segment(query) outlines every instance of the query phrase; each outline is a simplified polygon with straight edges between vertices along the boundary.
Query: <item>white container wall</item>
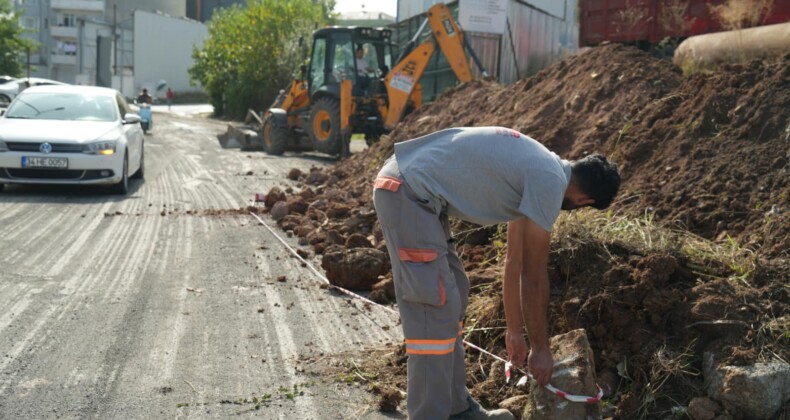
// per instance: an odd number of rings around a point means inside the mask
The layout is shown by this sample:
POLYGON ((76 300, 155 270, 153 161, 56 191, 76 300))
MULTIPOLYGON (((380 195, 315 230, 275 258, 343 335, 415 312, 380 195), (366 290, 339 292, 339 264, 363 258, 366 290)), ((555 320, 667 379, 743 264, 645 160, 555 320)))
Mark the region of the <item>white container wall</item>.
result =
POLYGON ((208 32, 206 26, 197 21, 140 11, 136 11, 134 17, 134 84, 136 92, 146 87, 154 97, 164 97, 166 88, 170 87, 177 92, 193 92, 203 90, 198 86, 190 86, 188 70, 193 64, 192 53, 194 45, 200 47, 208 36, 208 32), (160 91, 156 89, 160 81, 167 81, 167 86, 160 91))
MULTIPOLYGON (((537 72, 559 59, 578 50, 578 38, 579 32, 577 0, 534 0, 530 1, 510 0, 507 22, 509 26, 502 35, 466 31, 470 44, 490 76, 505 84, 513 83, 537 72)), ((391 25, 394 29, 394 42, 402 48, 411 38, 425 18, 423 14, 438 1, 422 0, 399 0, 398 9, 398 23, 391 25)), ((437 53, 427 69, 422 81, 423 87, 423 100, 428 101, 432 100, 440 93, 456 84, 457 80, 444 57, 437 53)), ((448 7, 457 14, 459 1, 447 2, 448 7)), ((472 69, 480 76, 475 64, 472 69)))

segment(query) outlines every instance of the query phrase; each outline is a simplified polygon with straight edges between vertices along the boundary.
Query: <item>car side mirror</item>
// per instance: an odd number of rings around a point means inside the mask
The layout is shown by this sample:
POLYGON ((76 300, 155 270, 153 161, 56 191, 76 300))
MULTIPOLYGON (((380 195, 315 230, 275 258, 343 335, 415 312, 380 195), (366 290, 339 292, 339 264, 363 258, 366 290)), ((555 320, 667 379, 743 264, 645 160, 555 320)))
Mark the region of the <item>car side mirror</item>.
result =
POLYGON ((124 117, 123 124, 136 124, 140 123, 141 119, 139 115, 132 113, 126 113, 124 117))

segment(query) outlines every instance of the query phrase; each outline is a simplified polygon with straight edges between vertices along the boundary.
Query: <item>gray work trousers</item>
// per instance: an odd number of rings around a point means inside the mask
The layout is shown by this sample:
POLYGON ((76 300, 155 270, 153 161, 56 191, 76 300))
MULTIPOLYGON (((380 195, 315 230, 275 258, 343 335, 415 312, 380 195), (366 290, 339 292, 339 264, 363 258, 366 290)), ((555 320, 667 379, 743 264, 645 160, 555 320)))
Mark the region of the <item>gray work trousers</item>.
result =
POLYGON ((385 163, 374 184, 373 199, 392 265, 396 297, 408 354, 407 371, 407 411, 412 420, 443 420, 468 408, 463 341, 461 334, 463 318, 468 302, 469 282, 451 239, 448 217, 433 203, 417 196, 403 179, 394 156, 385 163))

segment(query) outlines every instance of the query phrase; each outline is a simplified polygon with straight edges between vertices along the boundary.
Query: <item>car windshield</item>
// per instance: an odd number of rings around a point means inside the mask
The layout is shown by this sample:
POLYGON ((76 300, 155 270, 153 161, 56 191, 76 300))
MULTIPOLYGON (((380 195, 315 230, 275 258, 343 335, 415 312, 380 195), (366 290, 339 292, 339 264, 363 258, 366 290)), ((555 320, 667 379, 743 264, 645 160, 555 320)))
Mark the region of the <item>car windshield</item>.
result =
POLYGON ((90 121, 114 121, 116 117, 114 110, 116 106, 113 98, 105 96, 95 96, 71 93, 25 92, 16 99, 6 112, 5 118, 14 119, 63 120, 90 121))

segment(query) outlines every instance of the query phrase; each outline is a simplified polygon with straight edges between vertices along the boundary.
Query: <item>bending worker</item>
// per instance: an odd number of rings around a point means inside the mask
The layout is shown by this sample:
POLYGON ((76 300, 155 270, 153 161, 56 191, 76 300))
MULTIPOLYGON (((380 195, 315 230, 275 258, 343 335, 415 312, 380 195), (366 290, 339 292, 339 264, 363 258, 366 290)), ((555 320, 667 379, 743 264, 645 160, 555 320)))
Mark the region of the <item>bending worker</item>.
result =
POLYGON ((549 285, 547 270, 551 229, 561 209, 570 210, 587 206, 603 209, 609 206, 620 188, 618 167, 597 153, 573 162, 563 160, 538 142, 513 130, 496 127, 447 129, 395 145, 395 154, 388 159, 375 180, 373 198, 392 264, 396 294, 408 356, 407 369, 407 411, 411 419, 513 419, 508 410, 485 411, 469 394, 466 384, 463 341, 460 333, 468 299, 469 281, 453 244, 448 216, 483 225, 507 222, 507 251, 503 292, 506 320, 506 344, 508 359, 517 367, 528 361, 528 369, 540 385, 550 383, 553 365, 547 328, 549 285), (531 348, 527 347, 523 332, 525 326, 531 348))

